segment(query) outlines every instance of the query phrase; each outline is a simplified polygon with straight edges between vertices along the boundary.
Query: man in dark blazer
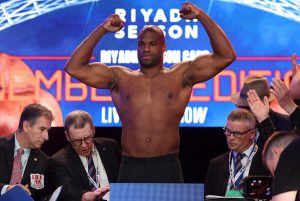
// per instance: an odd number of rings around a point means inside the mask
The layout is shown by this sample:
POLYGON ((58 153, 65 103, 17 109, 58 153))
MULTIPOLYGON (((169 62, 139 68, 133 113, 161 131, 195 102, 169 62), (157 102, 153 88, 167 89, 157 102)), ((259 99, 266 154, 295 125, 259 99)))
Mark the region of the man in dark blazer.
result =
POLYGON ((62 185, 63 189, 59 200, 73 201, 89 201, 96 200, 103 197, 104 200, 109 200, 109 188, 108 186, 110 182, 116 182, 117 180, 121 155, 120 149, 118 144, 115 140, 102 138, 94 138, 95 130, 91 116, 86 112, 79 110, 71 112, 66 118, 65 123, 65 131, 67 139, 70 143, 65 147, 52 156, 49 163, 49 169, 55 181, 56 187, 62 185), (92 179, 92 173, 89 173, 89 158, 91 155, 92 157, 97 176, 95 179, 92 179))
POLYGON ((238 190, 240 187, 238 182, 236 185, 235 181, 237 180, 233 173, 236 167, 234 164, 234 159, 238 153, 242 153, 245 155, 242 159, 241 178, 251 175, 269 175, 262 162, 261 152, 261 148, 255 144, 256 128, 256 120, 252 113, 248 110, 239 108, 230 113, 227 119, 226 125, 224 129, 229 150, 228 152, 219 156, 215 158, 210 161, 206 177, 205 186, 205 195, 217 195, 222 196, 229 195, 231 190, 238 190))
POLYGON ((0 185, 1 195, 13 188, 16 185, 20 186, 31 195, 34 200, 44 200, 50 188, 46 188, 52 184, 46 172, 49 157, 39 149, 48 138, 48 131, 51 127, 51 123, 53 119, 51 111, 39 104, 31 104, 25 107, 21 115, 17 131, 13 134, 6 137, 0 138, 0 162, 1 166, 0 171, 0 185), (20 152, 19 159, 20 163, 14 162, 17 155, 18 150, 22 150, 20 152))

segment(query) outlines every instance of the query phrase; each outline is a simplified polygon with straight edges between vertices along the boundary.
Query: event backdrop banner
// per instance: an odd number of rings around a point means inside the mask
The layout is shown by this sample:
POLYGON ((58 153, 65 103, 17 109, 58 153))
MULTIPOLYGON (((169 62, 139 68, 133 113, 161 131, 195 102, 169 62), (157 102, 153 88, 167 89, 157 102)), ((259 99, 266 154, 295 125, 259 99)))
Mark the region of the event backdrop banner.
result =
MULTIPOLYGON (((63 120, 68 113, 77 109, 85 110, 91 114, 96 126, 121 126, 121 122, 110 96, 110 91, 88 87, 67 75, 64 71, 64 66, 73 51, 85 37, 105 20, 110 15, 117 12, 125 22, 124 28, 117 33, 107 33, 95 48, 91 62, 103 62, 110 66, 119 65, 134 69, 139 68, 136 52, 138 31, 145 25, 154 24, 162 28, 165 34, 167 47, 164 63, 165 67, 170 68, 175 63, 187 60, 191 60, 200 55, 212 53, 212 49, 207 35, 201 23, 196 20, 190 21, 181 19, 178 13, 184 1, 164 0, 122 1, 118 0, 45 0, 41 1, 33 0, 9 0, 1 2, 0 19, 0 116, 5 118, 6 122, 18 121, 20 112, 23 106, 31 102, 39 102, 51 108, 55 115, 54 126, 63 126, 63 120)), ((181 127, 220 127, 224 125, 228 113, 234 109, 235 105, 230 102, 230 95, 240 90, 247 75, 259 75, 266 76, 270 82, 273 77, 281 78, 289 85, 291 73, 291 56, 294 52, 300 54, 299 34, 300 30, 300 0, 280 1, 216 0, 205 0, 201 1, 191 1, 210 15, 224 30, 235 49, 238 59, 226 69, 212 79, 195 86, 188 105, 181 121, 181 127)))

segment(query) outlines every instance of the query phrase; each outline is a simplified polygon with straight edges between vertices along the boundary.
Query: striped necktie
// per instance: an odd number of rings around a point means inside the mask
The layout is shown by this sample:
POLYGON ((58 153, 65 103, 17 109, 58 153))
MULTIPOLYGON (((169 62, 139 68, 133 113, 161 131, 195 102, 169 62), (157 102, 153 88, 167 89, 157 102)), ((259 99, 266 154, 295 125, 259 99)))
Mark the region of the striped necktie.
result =
MULTIPOLYGON (((96 171, 94 161, 93 163, 92 153, 91 155, 87 157, 88 165, 88 173, 91 179, 93 179, 96 184, 97 182, 96 175, 96 171)), ((89 182, 91 189, 91 191, 93 191, 97 189, 93 184, 91 181, 89 182)))
POLYGON ((22 166, 21 157, 24 152, 24 149, 20 148, 17 151, 17 153, 14 159, 13 166, 13 167, 10 183, 8 184, 13 185, 19 183, 21 183, 22 177, 22 166))
MULTIPOLYGON (((244 153, 237 153, 237 154, 234 158, 234 176, 235 178, 237 174, 241 169, 243 165, 242 164, 242 160, 245 155, 244 153)), ((238 188, 239 189, 240 182, 243 177, 243 172, 235 181, 233 185, 231 185, 230 189, 234 189, 234 187, 238 188)))

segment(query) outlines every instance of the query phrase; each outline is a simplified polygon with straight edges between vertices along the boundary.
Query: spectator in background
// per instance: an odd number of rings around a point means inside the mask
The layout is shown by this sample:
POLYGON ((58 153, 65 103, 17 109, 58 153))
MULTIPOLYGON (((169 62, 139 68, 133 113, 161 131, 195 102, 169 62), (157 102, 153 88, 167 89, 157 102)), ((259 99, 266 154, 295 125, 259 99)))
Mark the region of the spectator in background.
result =
POLYGON ((273 78, 272 82, 272 86, 271 93, 277 98, 278 102, 280 105, 290 116, 291 121, 295 127, 294 128, 295 132, 297 132, 297 134, 300 130, 300 107, 296 105, 291 96, 289 90, 282 80, 274 78, 273 78))
POLYGON ((282 131, 271 136, 265 145, 263 152, 263 159, 264 163, 271 173, 272 173, 274 181, 273 182, 274 185, 272 197, 272 201, 290 201, 299 200, 299 194, 296 200, 296 195, 300 188, 300 159, 299 155, 300 151, 300 138, 295 133, 282 131))
POLYGON ((255 144, 256 128, 256 120, 252 113, 248 110, 239 108, 230 113, 227 119, 226 125, 223 130, 226 137, 229 150, 230 151, 215 158, 210 161, 206 177, 205 186, 205 195, 215 195, 231 197, 234 196, 242 196, 239 192, 239 183, 242 178, 251 175, 268 175, 268 173, 262 164, 261 152, 261 148, 255 144), (240 156, 241 158, 242 156, 241 163, 238 162, 240 156))
MULTIPOLYGON (((275 99, 274 95, 270 93, 270 89, 269 87, 267 78, 260 76, 246 76, 245 81, 241 91, 231 95, 231 102, 238 106, 239 107, 243 108, 250 109, 247 100, 247 92, 251 89, 255 90, 259 96, 260 100, 263 100, 264 96, 266 96, 270 104, 275 99)), ((269 109, 269 116, 273 124, 276 131, 285 130, 291 130, 293 126, 292 125, 289 119, 288 115, 286 115, 276 112, 271 109, 269 109)))
POLYGON ((13 134, 5 138, 4 137, 0 138, 0 162, 1 166, 0 177, 0 185, 1 195, 8 191, 16 185, 20 186, 29 193, 34 200, 43 200, 50 192, 52 183, 46 172, 49 157, 44 153, 40 149, 44 142, 48 140, 48 131, 51 127, 51 123, 53 120, 52 112, 45 107, 39 104, 30 104, 24 108, 21 114, 17 131, 13 134))
POLYGON ((296 54, 293 54, 292 57, 292 79, 290 84, 289 93, 290 91, 290 96, 294 101, 297 105, 300 105, 300 64, 297 64, 297 58, 296 54))
POLYGON ((69 142, 67 146, 59 151, 51 157, 49 164, 49 170, 55 181, 55 187, 62 185, 63 189, 59 199, 67 201, 71 200, 76 201, 93 201, 103 197, 104 200, 109 200, 109 182, 117 182, 121 154, 118 143, 111 139, 99 138, 95 138, 95 128, 91 117, 86 111, 77 110, 68 114, 65 120, 65 131, 66 137, 69 142))

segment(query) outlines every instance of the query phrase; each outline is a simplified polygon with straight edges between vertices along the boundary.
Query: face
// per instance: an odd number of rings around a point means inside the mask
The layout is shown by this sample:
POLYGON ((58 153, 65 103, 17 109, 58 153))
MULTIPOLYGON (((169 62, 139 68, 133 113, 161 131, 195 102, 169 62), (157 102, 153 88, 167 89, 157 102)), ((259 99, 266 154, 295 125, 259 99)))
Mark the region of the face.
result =
POLYGON ((23 126, 23 130, 25 138, 25 142, 28 148, 37 149, 41 148, 44 142, 48 140, 48 131, 50 130, 52 121, 42 116, 43 117, 38 117, 33 125, 29 125, 31 124, 27 121, 24 121, 23 126))
POLYGON ((165 45, 159 40, 159 34, 155 32, 150 31, 146 31, 140 35, 138 41, 138 59, 141 66, 146 68, 153 67, 159 65, 163 63, 163 57, 165 49, 165 45))
POLYGON ((229 136, 226 135, 227 143, 227 144, 229 148, 230 149, 237 152, 242 152, 246 150, 250 147, 252 143, 256 133, 255 129, 253 129, 254 127, 250 122, 241 120, 239 121, 235 121, 227 120, 226 127, 229 131, 233 132, 237 132, 242 133, 246 131, 248 131, 240 137, 236 137, 232 134, 229 136))
POLYGON ((94 137, 95 132, 94 128, 91 127, 87 122, 83 128, 76 128, 72 125, 69 129, 69 132, 67 133, 66 134, 68 140, 72 145, 73 149, 75 150, 77 154, 84 156, 88 156, 91 154, 94 144, 93 140, 90 138, 94 137), (77 143, 81 141, 81 143, 77 144, 77 143))

